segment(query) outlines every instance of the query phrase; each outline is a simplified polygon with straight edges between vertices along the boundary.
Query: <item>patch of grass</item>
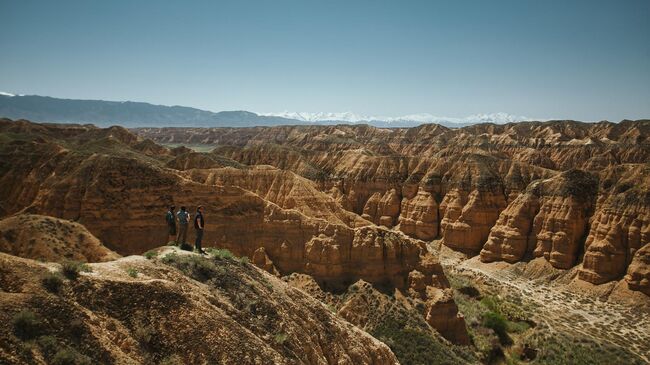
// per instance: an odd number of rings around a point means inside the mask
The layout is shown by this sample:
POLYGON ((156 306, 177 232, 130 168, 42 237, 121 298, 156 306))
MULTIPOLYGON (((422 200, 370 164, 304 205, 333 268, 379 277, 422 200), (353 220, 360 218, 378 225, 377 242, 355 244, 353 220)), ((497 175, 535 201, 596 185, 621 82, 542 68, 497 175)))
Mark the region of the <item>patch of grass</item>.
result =
POLYGON ((139 273, 137 269, 132 267, 128 267, 126 271, 127 271, 128 275, 133 278, 137 278, 138 274, 139 273))
POLYGON ((180 356, 175 354, 167 357, 160 361, 159 365, 181 365, 184 363, 183 362, 180 356))
POLYGON ((36 337, 41 333, 42 329, 42 321, 40 317, 32 311, 28 310, 24 310, 13 316, 12 321, 14 332, 16 336, 24 340, 32 339, 36 337))
POLYGON ((162 258, 163 263, 177 268, 186 275, 191 277, 196 280, 204 282, 219 274, 222 270, 215 265, 215 263, 206 258, 195 255, 179 255, 175 253, 170 253, 162 258))
POLYGON ((76 280, 79 276, 79 272, 92 272, 92 268, 88 265, 82 262, 70 260, 66 260, 61 263, 62 267, 62 272, 65 277, 71 280, 76 280))
POLYGON ((288 339, 288 335, 285 333, 279 333, 274 336, 274 342, 279 345, 283 345, 287 340, 288 339))
POLYGON ((387 318, 371 332, 373 336, 388 345, 398 359, 401 364, 465 364, 469 361, 460 358, 453 353, 448 345, 442 343, 435 337, 433 333, 428 333, 423 330, 409 327, 404 323, 394 318, 387 318))
POLYGON ((489 311, 483 315, 483 319, 482 323, 484 327, 492 329, 496 334, 499 337, 500 343, 504 345, 512 343, 512 341, 509 337, 507 331, 507 320, 500 314, 493 311, 489 311))
POLYGON ((36 342, 47 359, 51 358, 60 350, 60 346, 55 336, 47 335, 45 336, 40 336, 36 341, 36 342))
POLYGON ((536 330, 534 334, 526 338, 526 342, 532 347, 538 349, 535 362, 540 364, 559 365, 568 365, 607 364, 627 364, 631 365, 644 364, 646 363, 636 355, 624 348, 607 344, 598 343, 593 340, 586 338, 569 337, 561 333, 549 333, 542 331, 536 330))
POLYGON ((227 249, 207 248, 207 252, 210 254, 215 258, 218 259, 224 259, 229 260, 235 258, 234 254, 231 251, 227 249))
POLYGON ((91 360, 87 357, 70 348, 66 348, 57 352, 52 359, 51 362, 52 365, 91 365, 91 360))
POLYGON ((48 272, 41 278, 41 283, 45 289, 52 293, 58 293, 60 289, 63 284, 63 280, 60 274, 56 273, 48 272))
POLYGON ((144 257, 149 260, 156 258, 158 254, 158 252, 151 250, 144 253, 144 257))
POLYGON ((248 257, 247 256, 243 256, 238 259, 238 261, 241 263, 246 264, 250 263, 250 261, 248 257))

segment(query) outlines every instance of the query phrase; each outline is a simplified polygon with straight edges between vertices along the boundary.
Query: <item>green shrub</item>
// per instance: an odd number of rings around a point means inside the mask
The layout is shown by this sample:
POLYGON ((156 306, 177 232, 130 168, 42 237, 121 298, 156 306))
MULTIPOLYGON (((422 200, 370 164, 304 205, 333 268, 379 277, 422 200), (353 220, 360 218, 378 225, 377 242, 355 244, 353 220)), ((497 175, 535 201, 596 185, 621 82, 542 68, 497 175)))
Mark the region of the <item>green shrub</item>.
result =
POLYGON ((217 275, 222 271, 215 264, 215 263, 208 259, 197 255, 180 255, 172 253, 162 257, 162 262, 168 265, 176 267, 178 269, 186 275, 191 277, 196 280, 204 282, 217 275))
POLYGON ((144 254, 145 258, 149 259, 150 260, 157 257, 158 253, 158 252, 151 250, 149 251, 148 251, 144 254))
POLYGON ((129 276, 135 278, 137 278, 138 274, 138 270, 135 268, 134 268, 131 267, 126 270, 129 276))
POLYGON ((510 342, 509 337, 507 333, 507 322, 505 318, 501 314, 491 311, 483 314, 483 326, 491 329, 498 335, 499 339, 502 344, 506 344, 510 342))
POLYGON ((60 274, 56 273, 49 272, 42 276, 41 282, 44 288, 45 288, 50 292, 54 293, 58 293, 60 289, 63 284, 63 281, 60 274))
POLYGON ((42 330, 42 322, 40 318, 33 312, 28 310, 24 310, 14 315, 12 321, 14 332, 16 336, 24 340, 28 340, 34 338, 38 336, 42 330))
POLYGON ((222 249, 210 248, 206 251, 210 254, 215 258, 218 259, 232 259, 235 257, 233 253, 227 249, 222 249))
POLYGON ((64 276, 71 280, 74 280, 78 278, 80 272, 91 272, 92 268, 86 264, 78 261, 67 260, 62 263, 62 272, 64 276))
POLYGON ((274 336, 274 342, 279 345, 280 345, 284 344, 287 340, 288 339, 288 335, 285 333, 279 333, 274 336))
POLYGON ((90 359, 85 356, 80 354, 74 350, 70 348, 66 348, 57 352, 52 359, 51 364, 56 365, 90 365, 91 363, 90 359))
POLYGON ((36 341, 45 357, 49 359, 55 355, 60 349, 60 347, 56 337, 48 335, 39 337, 36 341))
POLYGON ((250 262, 249 258, 247 256, 243 256, 238 260, 240 263, 247 264, 250 262))

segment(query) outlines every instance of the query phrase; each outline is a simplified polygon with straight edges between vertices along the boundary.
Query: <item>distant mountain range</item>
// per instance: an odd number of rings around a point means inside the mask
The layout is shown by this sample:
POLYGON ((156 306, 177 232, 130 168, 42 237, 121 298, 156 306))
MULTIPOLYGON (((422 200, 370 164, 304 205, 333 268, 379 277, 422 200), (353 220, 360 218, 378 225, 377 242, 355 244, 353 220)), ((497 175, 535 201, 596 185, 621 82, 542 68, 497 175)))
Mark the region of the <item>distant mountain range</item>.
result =
POLYGON ((504 113, 482 114, 474 115, 464 118, 452 118, 438 117, 428 114, 417 114, 400 117, 381 117, 363 116, 349 112, 343 113, 304 113, 292 112, 270 113, 256 113, 245 111, 229 111, 213 112, 189 107, 156 105, 142 102, 65 99, 33 95, 16 95, 0 91, 0 117, 15 119, 27 119, 33 121, 44 122, 94 124, 100 126, 121 125, 127 127, 160 127, 167 126, 190 127, 235 127, 258 126, 364 123, 380 127, 410 127, 428 123, 436 123, 451 127, 458 127, 480 123, 492 123, 499 124, 527 120, 531 118, 519 117, 504 113))

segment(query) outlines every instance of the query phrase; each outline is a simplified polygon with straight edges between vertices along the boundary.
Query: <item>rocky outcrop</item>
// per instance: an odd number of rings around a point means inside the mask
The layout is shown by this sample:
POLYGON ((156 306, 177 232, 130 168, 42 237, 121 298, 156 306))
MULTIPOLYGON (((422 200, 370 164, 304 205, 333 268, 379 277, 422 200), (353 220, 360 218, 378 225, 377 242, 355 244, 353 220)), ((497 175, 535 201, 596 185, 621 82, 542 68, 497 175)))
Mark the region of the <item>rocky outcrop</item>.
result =
POLYGON ((66 220, 47 216, 28 214, 19 214, 0 220, 0 251, 16 256, 45 261, 53 261, 72 260, 88 262, 97 262, 113 260, 119 258, 119 255, 103 246, 101 242, 80 224, 66 220))
POLYGON ((4 295, 0 296, 0 321, 6 325, 0 326, 0 363, 21 364, 51 361, 59 350, 67 349, 68 355, 89 363, 149 363, 292 364, 398 364, 397 359, 387 346, 332 313, 314 298, 253 266, 230 259, 199 258, 195 255, 166 250, 158 251, 158 258, 131 257, 100 264, 90 264, 91 273, 81 273, 77 280, 65 280, 56 293, 48 293, 39 280, 47 272, 60 270, 58 266, 0 254, 0 264, 3 273, 0 283, 4 295), (11 326, 12 320, 20 311, 30 311, 39 324, 33 336, 47 336, 48 342, 34 340, 33 345, 21 351, 24 341, 11 326), (202 268, 200 272, 185 269, 184 262, 199 262, 202 268), (200 339, 201 346, 197 346, 196 339, 200 339))
POLYGON ((464 317, 458 312, 458 308, 453 298, 453 291, 450 286, 437 259, 430 254, 426 254, 422 258, 417 268, 409 273, 408 291, 411 296, 424 301, 423 314, 427 323, 434 328, 446 338, 456 344, 467 345, 470 343, 465 324, 464 317))
POLYGON ((625 279, 630 289, 640 291, 650 296, 650 244, 645 244, 641 249, 637 250, 628 268, 625 279))
POLYGON ((527 191, 514 200, 500 216, 481 252, 481 260, 485 262, 500 260, 511 262, 522 260, 527 253, 537 257, 545 257, 555 268, 568 269, 576 263, 583 239, 587 231, 589 217, 593 211, 597 188, 597 179, 591 174, 572 169, 553 178, 532 183, 527 191))
POLYGON ((602 174, 601 180, 600 195, 595 214, 591 219, 591 228, 585 244, 585 252, 583 265, 579 273, 581 279, 595 284, 599 284, 619 279, 625 274, 626 270, 637 250, 650 241, 650 167, 641 165, 632 166, 628 165, 605 170, 602 174))
POLYGON ((534 189, 521 194, 500 214, 495 224, 490 231, 488 238, 480 253, 480 257, 481 261, 486 262, 498 261, 502 260, 510 263, 514 263, 523 260, 527 253, 532 250, 532 246, 534 239, 532 236, 534 218, 538 214, 540 205, 539 198, 535 193, 534 189))
POLYGON ((428 241, 437 237, 439 228, 438 219, 438 204, 430 192, 419 189, 414 197, 410 198, 403 198, 401 205, 398 229, 408 235, 419 239, 428 241))

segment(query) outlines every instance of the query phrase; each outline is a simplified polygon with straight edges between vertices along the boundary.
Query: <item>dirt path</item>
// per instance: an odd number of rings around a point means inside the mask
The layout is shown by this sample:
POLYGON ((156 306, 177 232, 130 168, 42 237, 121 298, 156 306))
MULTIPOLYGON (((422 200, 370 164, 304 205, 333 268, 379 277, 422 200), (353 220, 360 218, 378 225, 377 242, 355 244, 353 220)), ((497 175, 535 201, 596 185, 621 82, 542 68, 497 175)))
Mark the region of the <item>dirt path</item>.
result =
POLYGON ((459 275, 481 283, 510 300, 521 303, 531 310, 533 318, 537 323, 545 323, 550 329, 567 333, 578 333, 599 342, 605 342, 628 349, 650 364, 650 307, 635 307, 604 301, 575 292, 558 285, 550 285, 539 280, 532 280, 521 276, 508 270, 492 270, 484 265, 478 265, 472 260, 463 260, 459 256, 442 254, 440 263, 453 275, 459 275))

